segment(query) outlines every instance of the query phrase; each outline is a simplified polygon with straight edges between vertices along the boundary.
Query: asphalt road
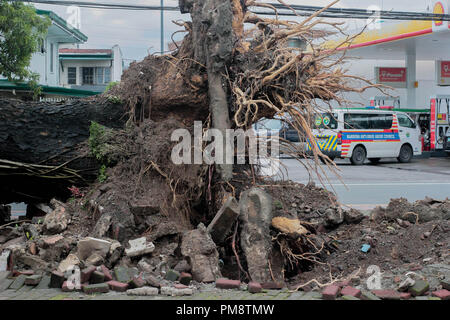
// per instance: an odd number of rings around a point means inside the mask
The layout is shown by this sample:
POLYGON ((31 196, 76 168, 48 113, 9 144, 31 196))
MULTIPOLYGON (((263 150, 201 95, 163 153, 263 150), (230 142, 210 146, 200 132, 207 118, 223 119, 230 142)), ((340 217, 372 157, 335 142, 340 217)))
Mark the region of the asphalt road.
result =
MULTIPOLYGON (((410 164, 401 164, 394 160, 387 159, 376 165, 367 164, 363 166, 352 166, 348 160, 336 160, 337 168, 342 181, 324 165, 320 165, 319 170, 323 170, 328 179, 324 185, 327 189, 336 193, 341 204, 368 211, 378 205, 386 206, 392 198, 404 197, 411 201, 423 199, 427 196, 437 199, 444 199, 450 196, 450 158, 430 158, 428 159, 414 159, 410 164)), ((284 172, 289 179, 305 184, 309 182, 308 173, 304 166, 292 159, 282 159, 283 164, 286 168, 284 172)), ((312 176, 312 180, 317 184, 321 183, 317 176, 312 176)), ((308 159, 305 164, 313 164, 308 159)))

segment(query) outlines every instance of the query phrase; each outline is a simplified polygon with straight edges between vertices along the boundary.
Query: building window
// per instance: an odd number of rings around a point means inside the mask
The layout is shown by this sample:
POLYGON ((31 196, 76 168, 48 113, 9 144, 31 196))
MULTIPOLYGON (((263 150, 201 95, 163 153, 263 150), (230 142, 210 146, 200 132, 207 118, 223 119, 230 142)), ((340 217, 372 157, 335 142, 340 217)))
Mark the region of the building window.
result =
POLYGON ((83 80, 82 84, 85 85, 93 85, 94 83, 94 68, 87 68, 85 67, 81 69, 83 70, 82 72, 83 80))
POLYGON ((108 84, 111 80, 111 70, 110 68, 100 67, 92 68, 88 67, 90 68, 83 68, 83 84, 92 85, 103 85, 108 84))
POLYGON ((77 83, 77 68, 75 67, 69 67, 68 70, 68 84, 72 85, 76 85, 77 83))
POLYGON ((50 72, 53 73, 54 71, 54 46, 53 42, 50 46, 50 72))
POLYGON ((46 52, 45 45, 45 40, 43 38, 39 38, 38 41, 38 52, 41 52, 39 53, 44 54, 46 52))

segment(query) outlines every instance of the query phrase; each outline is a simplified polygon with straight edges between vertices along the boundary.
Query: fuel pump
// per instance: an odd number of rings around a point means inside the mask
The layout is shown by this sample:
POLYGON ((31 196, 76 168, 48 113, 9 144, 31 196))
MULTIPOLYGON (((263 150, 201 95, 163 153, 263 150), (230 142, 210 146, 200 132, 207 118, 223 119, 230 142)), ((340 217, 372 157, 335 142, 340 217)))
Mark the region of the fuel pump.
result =
POLYGON ((446 134, 450 127, 450 95, 437 95, 431 97, 430 102, 431 109, 430 128, 430 142, 431 150, 442 150, 444 147, 445 138, 446 134))

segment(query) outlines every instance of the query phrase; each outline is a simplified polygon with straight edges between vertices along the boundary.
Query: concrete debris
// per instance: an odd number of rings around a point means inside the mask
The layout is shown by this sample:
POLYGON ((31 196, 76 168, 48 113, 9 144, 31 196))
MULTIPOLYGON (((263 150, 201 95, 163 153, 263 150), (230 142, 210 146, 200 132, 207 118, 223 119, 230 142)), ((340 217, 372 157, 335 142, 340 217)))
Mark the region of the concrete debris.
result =
POLYGON ((194 293, 193 289, 189 288, 177 289, 179 288, 169 287, 161 287, 161 295, 172 296, 186 296, 191 295, 194 293))
POLYGON ((230 196, 225 202, 212 221, 208 226, 207 229, 211 236, 213 240, 216 244, 222 244, 230 233, 231 229, 238 217, 240 213, 239 205, 235 198, 230 196))
POLYGON ((105 258, 109 252, 111 247, 111 242, 105 240, 89 237, 79 241, 77 247, 77 254, 79 258, 83 261, 90 257, 92 254, 96 253, 103 258, 105 258))
POLYGON ((60 202, 52 199, 52 204, 54 205, 55 209, 50 213, 45 216, 43 224, 45 231, 50 234, 55 234, 60 233, 67 229, 68 224, 70 220, 70 217, 66 210, 65 206, 60 202))
POLYGON ((58 272, 64 273, 69 270, 73 269, 75 266, 79 266, 81 262, 77 255, 73 254, 69 254, 66 259, 63 260, 59 265, 57 271, 58 269, 58 272))
POLYGON ((150 287, 143 287, 139 288, 131 289, 126 290, 127 295, 140 296, 154 296, 159 294, 159 292, 158 288, 150 287))
POLYGON ((7 271, 8 267, 8 265, 10 254, 11 253, 10 250, 4 250, 0 256, 0 272, 2 272, 7 271))
POLYGON ((192 269, 192 273, 193 279, 199 282, 209 283, 214 281, 221 276, 218 265, 219 263, 219 255, 215 244, 203 223, 201 224, 195 230, 189 231, 184 234, 183 235, 181 247, 181 254, 189 259, 192 269))
POLYGON ((272 220, 272 200, 271 196, 261 189, 257 188, 253 188, 242 193, 240 201, 240 218, 242 225, 242 229, 240 234, 242 251, 244 251, 248 267, 248 272, 251 274, 252 280, 260 283, 273 281, 270 273, 269 258, 272 248, 272 239, 270 235, 270 228, 272 220))
POLYGON ((147 239, 144 237, 136 239, 132 240, 129 240, 129 243, 130 247, 126 249, 125 250, 126 255, 129 257, 134 257, 141 256, 146 254, 151 253, 155 250, 155 245, 151 242, 147 242, 147 239))

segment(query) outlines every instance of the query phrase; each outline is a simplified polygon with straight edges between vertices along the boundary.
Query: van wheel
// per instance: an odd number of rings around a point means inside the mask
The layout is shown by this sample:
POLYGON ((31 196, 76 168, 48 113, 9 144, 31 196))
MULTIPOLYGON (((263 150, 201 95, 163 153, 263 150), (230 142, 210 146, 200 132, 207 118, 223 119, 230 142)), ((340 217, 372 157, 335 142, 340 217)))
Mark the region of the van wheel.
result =
POLYGON ((380 162, 380 158, 369 158, 368 160, 373 164, 378 164, 380 162))
POLYGON ((408 163, 412 160, 413 156, 413 152, 412 148, 408 145, 403 145, 401 148, 400 153, 398 158, 397 158, 400 163, 408 163))
POLYGON ((365 149, 361 146, 357 146, 353 151, 352 158, 351 156, 350 160, 353 165, 363 165, 366 159, 366 153, 365 149))

